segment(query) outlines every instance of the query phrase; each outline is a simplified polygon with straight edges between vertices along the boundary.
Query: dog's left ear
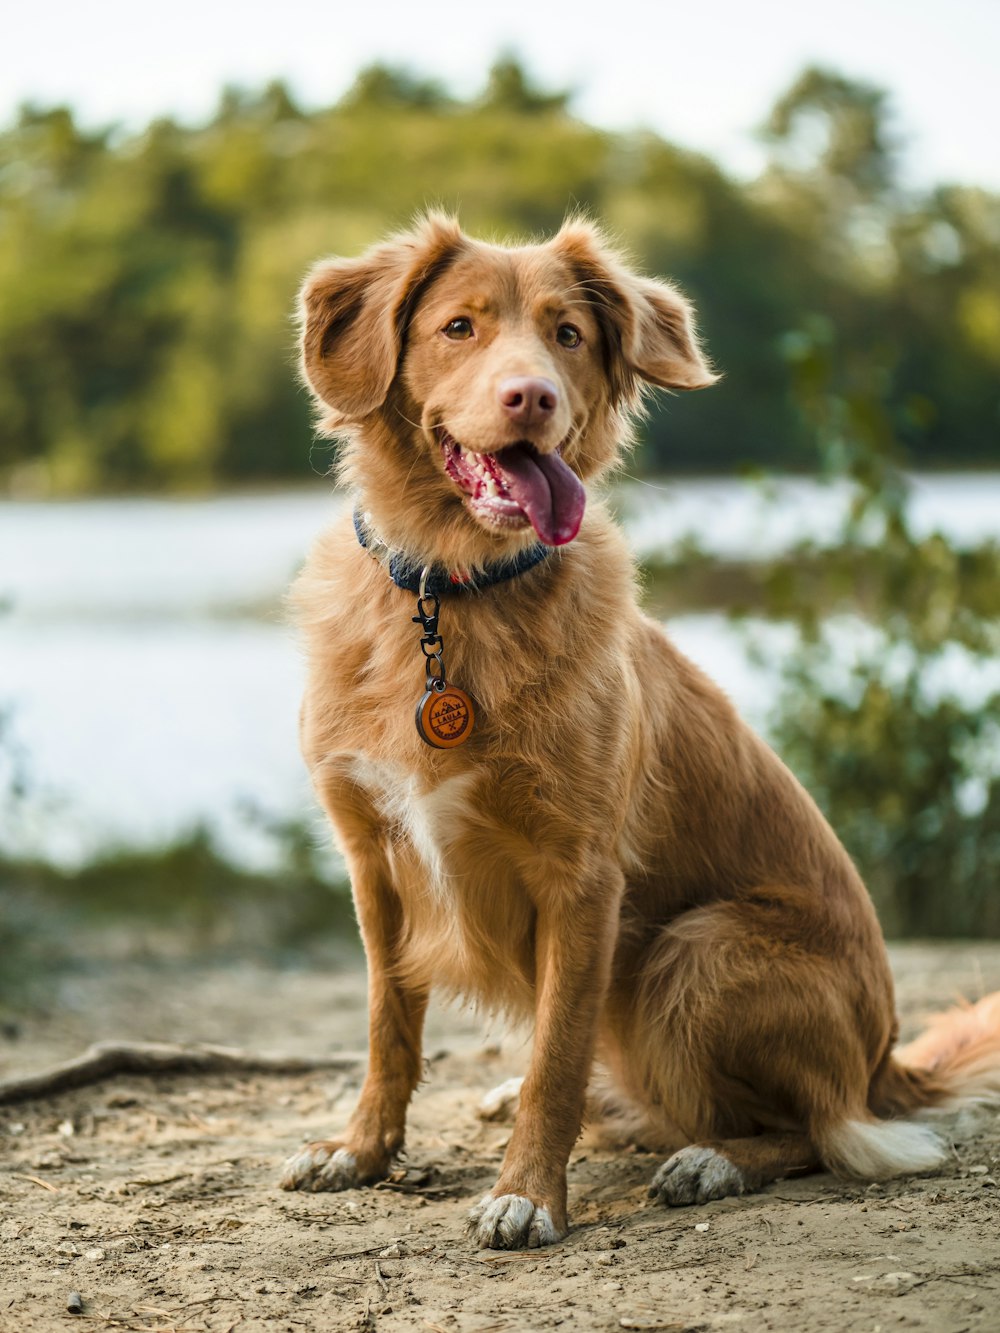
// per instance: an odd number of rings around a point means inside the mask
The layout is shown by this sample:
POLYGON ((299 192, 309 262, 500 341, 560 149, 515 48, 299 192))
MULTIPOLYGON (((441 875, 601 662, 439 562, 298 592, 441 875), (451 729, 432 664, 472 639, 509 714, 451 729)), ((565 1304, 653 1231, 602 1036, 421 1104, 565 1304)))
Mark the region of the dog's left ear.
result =
POLYGON ((565 224, 553 241, 553 246, 567 259, 583 288, 604 333, 613 401, 634 407, 641 394, 641 382, 672 390, 692 390, 711 386, 719 377, 705 358, 696 332, 691 304, 678 290, 666 282, 645 278, 631 271, 591 223, 576 220, 565 224))
POLYGON ((440 274, 465 242, 456 220, 433 212, 422 219, 413 230, 371 248, 359 258, 322 260, 307 277, 300 294, 302 373, 317 399, 330 410, 325 423, 330 428, 361 420, 384 403, 396 372, 407 317, 421 291, 440 274))

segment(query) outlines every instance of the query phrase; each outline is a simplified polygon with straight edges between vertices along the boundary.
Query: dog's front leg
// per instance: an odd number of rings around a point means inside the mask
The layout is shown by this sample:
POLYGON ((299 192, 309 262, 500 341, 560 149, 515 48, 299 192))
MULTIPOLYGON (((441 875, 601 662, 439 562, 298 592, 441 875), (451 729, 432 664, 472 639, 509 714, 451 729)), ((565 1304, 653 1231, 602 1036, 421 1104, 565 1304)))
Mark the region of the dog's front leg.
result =
POLYGON ((555 1243, 568 1231, 566 1166, 570 1152, 579 1134, 599 1015, 606 993, 614 947, 622 885, 620 870, 606 865, 582 887, 551 888, 539 902, 536 932, 536 1020, 533 1053, 522 1088, 515 1126, 496 1185, 471 1212, 469 1229, 481 1248, 513 1249, 555 1243))
POLYGON ((280 1183, 282 1188, 315 1191, 336 1191, 384 1179, 404 1142, 406 1112, 422 1071, 422 1029, 428 998, 428 989, 408 983, 397 975, 398 946, 402 928, 402 906, 391 881, 375 823, 363 822, 361 836, 345 836, 345 812, 342 804, 334 815, 350 870, 353 895, 368 962, 369 1062, 359 1101, 341 1137, 309 1143, 286 1163, 280 1183))

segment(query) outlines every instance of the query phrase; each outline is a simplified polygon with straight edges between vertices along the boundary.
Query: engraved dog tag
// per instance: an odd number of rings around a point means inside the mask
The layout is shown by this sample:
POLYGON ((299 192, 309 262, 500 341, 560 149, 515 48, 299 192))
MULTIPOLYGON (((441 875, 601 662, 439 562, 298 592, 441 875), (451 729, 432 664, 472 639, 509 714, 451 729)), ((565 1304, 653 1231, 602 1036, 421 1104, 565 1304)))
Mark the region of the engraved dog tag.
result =
POLYGON ((472 700, 465 692, 448 684, 443 690, 428 689, 419 702, 416 711, 416 722, 418 733, 424 742, 436 748, 453 748, 465 743, 474 728, 475 714, 472 700))

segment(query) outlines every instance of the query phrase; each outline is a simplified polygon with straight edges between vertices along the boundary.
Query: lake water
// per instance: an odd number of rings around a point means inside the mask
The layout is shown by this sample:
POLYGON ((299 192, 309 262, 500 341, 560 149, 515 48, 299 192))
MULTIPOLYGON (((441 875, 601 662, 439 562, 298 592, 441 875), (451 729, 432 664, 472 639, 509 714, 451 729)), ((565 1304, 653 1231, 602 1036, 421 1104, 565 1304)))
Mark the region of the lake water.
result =
MULTIPOLYGON (((319 483, 310 491, 199 500, 107 500, 65 503, 0 503, 0 596, 10 607, 0 618, 0 712, 8 711, 8 731, 24 754, 29 787, 27 800, 0 813, 0 846, 72 864, 110 842, 156 844, 202 822, 213 828, 231 855, 261 865, 271 856, 268 840, 242 812, 248 805, 279 817, 310 815, 314 809, 296 746, 296 717, 302 674, 297 646, 281 610, 281 597, 312 538, 338 511, 344 500, 319 483)), ((766 492, 730 479, 625 485, 617 499, 630 539, 642 554, 665 552, 688 535, 722 555, 773 553, 801 536, 832 539, 843 511, 845 494, 806 480, 774 482, 766 492)), ((771 692, 769 674, 749 662, 744 635, 718 614, 682 616, 669 623, 671 637, 721 684, 753 721, 762 722, 771 692)), ((913 514, 920 529, 939 528, 964 544, 1000 534, 1000 473, 915 478, 913 514)), ((778 653, 789 640, 785 626, 767 626, 778 653)))

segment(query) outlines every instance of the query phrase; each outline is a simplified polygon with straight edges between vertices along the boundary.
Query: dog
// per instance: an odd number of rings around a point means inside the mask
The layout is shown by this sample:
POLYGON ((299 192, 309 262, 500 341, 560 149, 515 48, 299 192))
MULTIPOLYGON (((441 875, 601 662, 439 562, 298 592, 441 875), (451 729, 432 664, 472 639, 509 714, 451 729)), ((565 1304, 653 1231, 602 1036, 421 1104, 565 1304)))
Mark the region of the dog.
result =
POLYGON ((784 1175, 823 1167, 867 1179, 933 1170, 946 1156, 942 1138, 916 1114, 1000 1096, 1000 993, 944 1016, 908 1050, 897 1050, 893 984, 875 911, 855 867, 808 794, 716 688, 638 608, 633 560, 596 489, 621 459, 646 391, 705 389, 717 378, 702 350, 688 300, 671 284, 638 275, 589 220, 572 219, 548 242, 511 247, 470 240, 451 217, 434 214, 359 257, 320 262, 301 291, 302 369, 327 435, 340 438, 339 478, 354 492, 356 511, 320 538, 292 592, 309 662, 300 737, 313 782, 346 859, 369 969, 370 1061, 358 1105, 341 1137, 308 1145, 286 1163, 286 1189, 341 1190, 382 1180, 403 1143, 407 1106, 422 1074, 421 1026, 433 986, 534 1024, 533 1049, 497 1184, 471 1211, 470 1233, 481 1248, 551 1245, 568 1233, 566 1161, 580 1132, 594 1062, 606 1070, 642 1144, 670 1154, 651 1180, 650 1195, 671 1206, 751 1192, 784 1175))

